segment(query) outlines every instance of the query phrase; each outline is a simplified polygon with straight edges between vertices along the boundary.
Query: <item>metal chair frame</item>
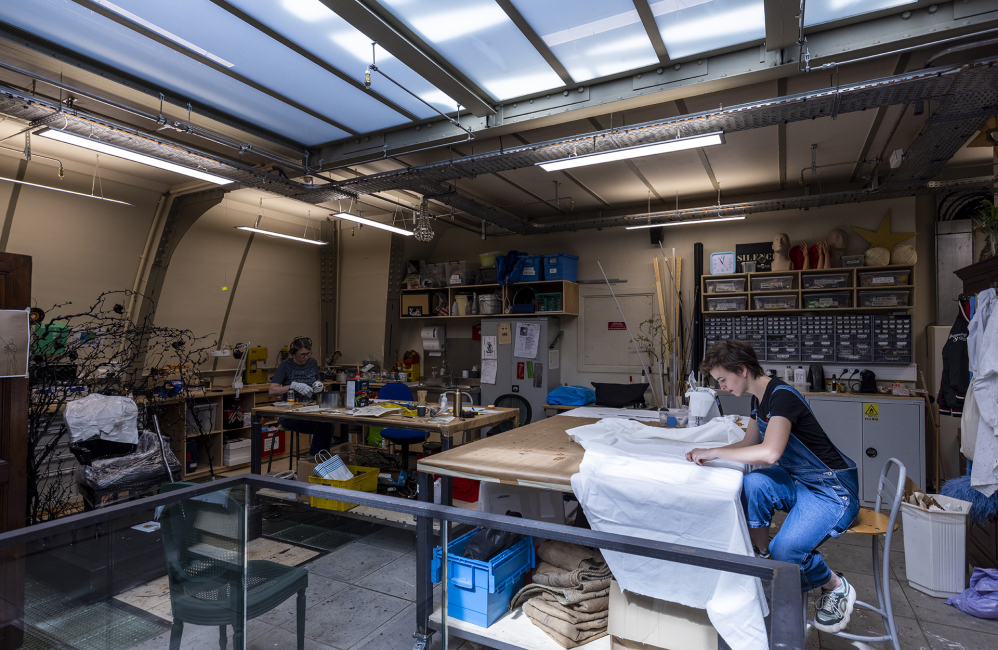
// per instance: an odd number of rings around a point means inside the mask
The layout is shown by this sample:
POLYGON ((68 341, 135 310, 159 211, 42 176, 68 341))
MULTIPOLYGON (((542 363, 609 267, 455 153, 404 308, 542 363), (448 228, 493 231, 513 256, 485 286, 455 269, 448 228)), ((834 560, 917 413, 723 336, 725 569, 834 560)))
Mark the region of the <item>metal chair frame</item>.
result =
MULTIPOLYGON (((891 602, 890 585, 890 558, 892 541, 896 520, 903 497, 906 478, 906 468, 901 461, 891 457, 886 463, 879 478, 877 496, 874 509, 861 508, 861 513, 865 511, 880 514, 885 502, 891 504, 887 527, 883 532, 862 532, 849 529, 846 534, 869 534, 872 541, 872 562, 878 607, 858 600, 854 604, 863 607, 880 615, 886 634, 877 636, 856 635, 841 631, 832 635, 853 641, 871 642, 890 641, 894 650, 901 650, 891 602), (896 486, 887 478, 893 464, 899 468, 898 482, 896 486), (880 537, 884 537, 884 549, 882 557, 879 548, 880 537)), ((805 633, 808 626, 814 625, 814 621, 807 618, 807 606, 808 598, 803 598, 804 617, 807 622, 805 633)))

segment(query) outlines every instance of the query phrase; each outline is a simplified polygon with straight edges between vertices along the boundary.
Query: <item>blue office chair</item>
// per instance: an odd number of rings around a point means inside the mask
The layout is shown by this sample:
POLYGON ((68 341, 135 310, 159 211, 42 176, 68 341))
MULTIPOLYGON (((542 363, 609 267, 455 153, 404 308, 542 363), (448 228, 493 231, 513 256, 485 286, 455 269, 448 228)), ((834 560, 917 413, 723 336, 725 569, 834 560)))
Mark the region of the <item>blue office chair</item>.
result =
MULTIPOLYGON (((407 473, 409 470, 409 445, 424 442, 427 438, 430 432, 404 429, 385 428, 381 432, 382 438, 389 440, 392 444, 401 446, 402 454, 402 467, 407 473)), ((406 401, 413 401, 413 395, 408 386, 402 383, 390 383, 383 386, 379 391, 379 399, 406 401)))

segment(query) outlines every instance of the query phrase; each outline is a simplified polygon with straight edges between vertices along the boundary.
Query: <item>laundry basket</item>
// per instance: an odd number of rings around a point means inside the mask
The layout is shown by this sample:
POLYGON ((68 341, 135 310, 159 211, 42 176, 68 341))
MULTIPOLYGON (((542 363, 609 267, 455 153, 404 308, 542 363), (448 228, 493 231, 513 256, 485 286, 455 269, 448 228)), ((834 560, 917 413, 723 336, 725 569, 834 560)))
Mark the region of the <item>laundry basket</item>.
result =
POLYGON ((902 501, 901 507, 906 565, 906 577, 911 587, 934 597, 948 597, 962 592, 966 587, 965 565, 967 517, 972 503, 932 493, 932 497, 945 511, 931 511, 902 501))

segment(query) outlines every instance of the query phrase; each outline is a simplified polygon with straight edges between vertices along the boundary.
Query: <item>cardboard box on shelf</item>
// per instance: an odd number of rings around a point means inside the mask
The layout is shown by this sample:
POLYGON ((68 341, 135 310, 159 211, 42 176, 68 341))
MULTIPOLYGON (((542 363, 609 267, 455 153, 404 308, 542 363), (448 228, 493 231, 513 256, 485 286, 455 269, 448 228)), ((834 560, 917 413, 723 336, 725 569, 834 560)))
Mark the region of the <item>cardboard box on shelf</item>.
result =
POLYGON ((611 581, 609 604, 608 631, 617 645, 612 645, 613 649, 628 650, 715 650, 718 646, 718 634, 709 621, 706 611, 648 597, 622 592, 617 581, 611 581))
POLYGON ((402 295, 402 316, 410 316, 410 307, 416 307, 420 308, 422 317, 431 315, 430 308, 430 295, 427 293, 406 293, 402 295))

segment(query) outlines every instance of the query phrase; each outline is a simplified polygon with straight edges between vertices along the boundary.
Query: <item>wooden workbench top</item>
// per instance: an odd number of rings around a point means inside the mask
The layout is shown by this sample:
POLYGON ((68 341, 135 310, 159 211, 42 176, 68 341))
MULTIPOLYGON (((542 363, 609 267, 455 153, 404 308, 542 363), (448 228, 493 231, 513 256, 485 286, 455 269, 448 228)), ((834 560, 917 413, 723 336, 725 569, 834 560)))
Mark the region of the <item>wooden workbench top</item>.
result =
POLYGON ((519 409, 494 407, 473 417, 447 422, 431 422, 429 417, 406 417, 399 415, 387 415, 380 417, 355 416, 342 409, 334 409, 304 413, 291 411, 292 407, 280 407, 267 405, 251 409, 254 414, 339 423, 418 430, 440 431, 441 435, 450 437, 457 433, 469 430, 489 428, 507 420, 516 419, 519 414, 519 409))

